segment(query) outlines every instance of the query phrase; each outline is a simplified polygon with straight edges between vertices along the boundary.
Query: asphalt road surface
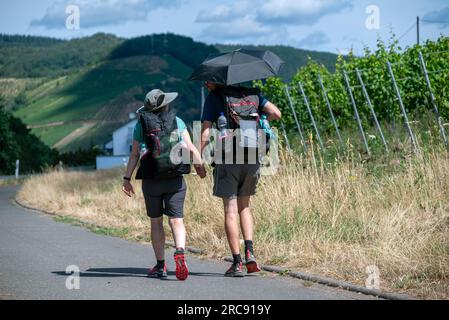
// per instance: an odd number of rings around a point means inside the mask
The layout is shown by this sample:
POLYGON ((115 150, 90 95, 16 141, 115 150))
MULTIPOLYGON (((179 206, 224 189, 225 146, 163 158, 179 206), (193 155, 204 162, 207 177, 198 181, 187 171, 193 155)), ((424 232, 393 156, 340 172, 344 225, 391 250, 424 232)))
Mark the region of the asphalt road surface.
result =
POLYGON ((203 260, 191 255, 186 258, 191 272, 189 278, 183 282, 176 280, 171 249, 165 254, 168 264, 169 276, 167 280, 154 279, 146 277, 147 268, 155 263, 152 248, 148 245, 129 242, 121 239, 94 234, 82 228, 54 221, 50 216, 18 207, 12 202, 19 187, 0 187, 0 299, 168 299, 172 300, 219 299, 271 299, 276 300, 283 299, 374 299, 373 297, 304 282, 300 280, 267 273, 255 276, 251 275, 244 278, 226 278, 222 275, 229 265, 227 262, 203 260), (80 272, 79 289, 68 290, 66 284, 73 285, 78 283, 66 273, 67 266, 77 266, 80 272))

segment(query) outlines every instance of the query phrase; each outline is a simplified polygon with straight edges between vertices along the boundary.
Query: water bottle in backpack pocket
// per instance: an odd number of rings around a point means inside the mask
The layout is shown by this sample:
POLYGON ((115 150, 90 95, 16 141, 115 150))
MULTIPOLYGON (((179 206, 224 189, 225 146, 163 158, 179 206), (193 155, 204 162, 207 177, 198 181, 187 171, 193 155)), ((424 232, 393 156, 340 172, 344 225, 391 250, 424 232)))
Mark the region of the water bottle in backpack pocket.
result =
POLYGON ((228 135, 227 134, 228 123, 226 117, 222 111, 217 121, 217 127, 219 131, 219 139, 223 139, 227 138, 228 135))

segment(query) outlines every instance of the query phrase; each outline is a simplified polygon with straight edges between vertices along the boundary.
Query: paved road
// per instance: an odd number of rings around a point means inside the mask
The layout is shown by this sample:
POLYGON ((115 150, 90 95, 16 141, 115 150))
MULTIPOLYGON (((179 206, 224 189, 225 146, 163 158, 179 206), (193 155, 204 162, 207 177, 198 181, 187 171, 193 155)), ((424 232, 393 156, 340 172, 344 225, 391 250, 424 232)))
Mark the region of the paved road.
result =
MULTIPOLYGON (((98 235, 81 228, 53 221, 51 217, 37 212, 25 210, 13 204, 12 200, 19 187, 0 187, 0 299, 185 299, 189 300, 196 299, 371 299, 371 297, 318 285, 306 285, 300 280, 268 274, 257 276, 248 276, 242 279, 225 278, 221 276, 229 264, 222 262, 201 260, 192 256, 187 257, 192 275, 184 282, 177 281, 173 272, 169 272, 168 280, 151 279, 145 276, 147 267, 155 262, 151 246, 129 242, 121 239, 98 235), (66 267, 74 264, 80 268, 80 290, 70 290, 66 288, 66 267)), ((168 270, 174 270, 172 259, 168 259, 168 270)), ((171 257, 172 250, 166 256, 171 257)))

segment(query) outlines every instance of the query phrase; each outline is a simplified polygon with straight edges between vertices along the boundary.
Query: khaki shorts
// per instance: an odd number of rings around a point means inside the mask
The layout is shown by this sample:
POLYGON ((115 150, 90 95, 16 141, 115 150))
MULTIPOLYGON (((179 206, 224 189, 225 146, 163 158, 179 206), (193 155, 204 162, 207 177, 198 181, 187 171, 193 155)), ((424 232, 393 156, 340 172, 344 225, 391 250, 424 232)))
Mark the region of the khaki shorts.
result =
POLYGON ((234 198, 244 196, 250 196, 255 195, 258 181, 260 177, 260 164, 217 164, 214 169, 214 182, 213 195, 222 198, 234 198))

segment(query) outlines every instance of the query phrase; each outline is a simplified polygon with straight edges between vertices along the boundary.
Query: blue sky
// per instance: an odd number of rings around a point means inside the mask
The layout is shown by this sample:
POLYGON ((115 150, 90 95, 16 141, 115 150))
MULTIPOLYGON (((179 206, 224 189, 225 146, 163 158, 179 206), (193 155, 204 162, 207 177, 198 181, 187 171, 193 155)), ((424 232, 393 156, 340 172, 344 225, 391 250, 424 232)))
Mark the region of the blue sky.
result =
POLYGON ((127 38, 147 34, 169 32, 189 36, 196 40, 208 43, 270 44, 280 44, 321 51, 328 51, 338 53, 346 53, 353 47, 356 54, 361 54, 364 45, 374 48, 378 36, 387 41, 391 30, 398 36, 404 36, 399 40, 402 47, 416 43, 416 29, 414 25, 418 16, 425 20, 421 24, 421 39, 436 39, 441 33, 449 37, 449 0, 417 0, 413 1, 397 0, 358 0, 227 0, 223 1, 205 0, 43 0, 36 1, 22 0, 9 1, 0 0, 0 32, 10 34, 25 34, 69 38, 85 36, 100 32, 112 33, 127 38), (67 5, 77 5, 80 10, 80 30, 68 30, 65 25, 67 5), (373 11, 367 12, 369 5, 378 8, 379 28, 367 28, 366 21, 377 22, 377 17, 372 15, 373 11))

